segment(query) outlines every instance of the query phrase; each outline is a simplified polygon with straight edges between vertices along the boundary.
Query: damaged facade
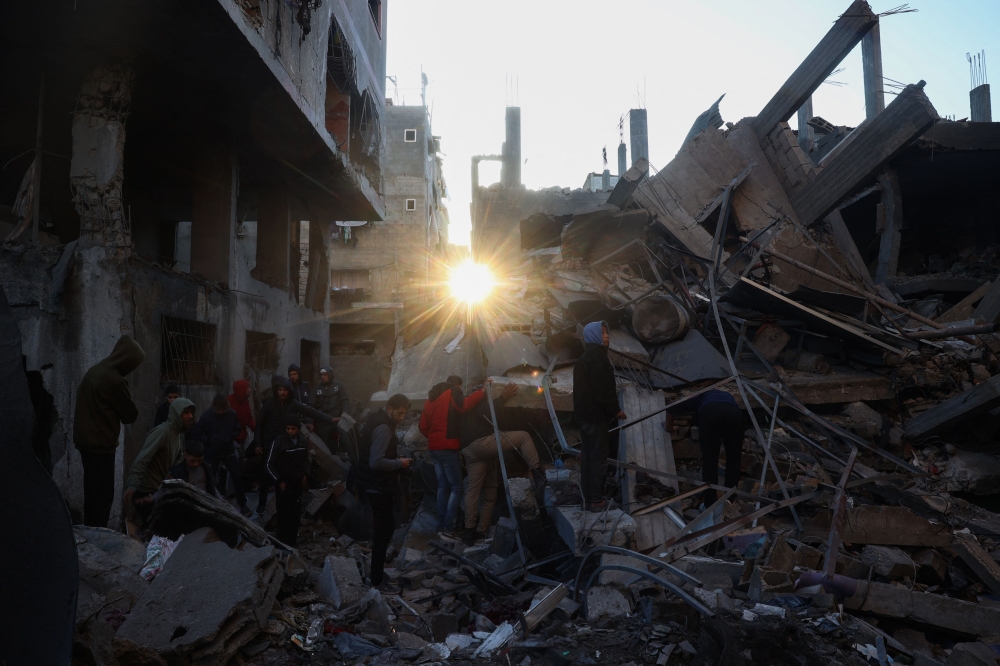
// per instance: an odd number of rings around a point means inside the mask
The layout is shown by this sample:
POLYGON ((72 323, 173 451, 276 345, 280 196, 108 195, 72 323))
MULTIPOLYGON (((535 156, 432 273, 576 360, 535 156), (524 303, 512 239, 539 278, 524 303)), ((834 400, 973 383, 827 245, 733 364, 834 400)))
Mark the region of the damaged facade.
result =
POLYGON ((72 7, 38 3, 12 8, 1 28, 7 48, 0 156, 6 164, 0 183, 4 203, 36 193, 35 206, 4 207, 3 285, 22 329, 27 372, 38 374, 53 403, 47 414, 51 436, 38 446, 71 508, 78 511, 82 501, 79 455, 72 444, 74 393, 86 369, 106 356, 122 333, 132 335, 146 351, 146 360, 128 379, 140 418, 124 430, 117 477, 121 479, 151 426, 164 384, 177 383, 203 412, 216 392, 226 392, 234 379, 251 379, 257 404, 273 373, 296 361, 311 381, 329 358, 331 242, 335 220, 381 220, 386 214, 383 162, 385 43, 384 2, 240 2, 225 0, 154 5, 105 1, 72 7), (31 174, 36 134, 42 151, 40 180, 31 174))

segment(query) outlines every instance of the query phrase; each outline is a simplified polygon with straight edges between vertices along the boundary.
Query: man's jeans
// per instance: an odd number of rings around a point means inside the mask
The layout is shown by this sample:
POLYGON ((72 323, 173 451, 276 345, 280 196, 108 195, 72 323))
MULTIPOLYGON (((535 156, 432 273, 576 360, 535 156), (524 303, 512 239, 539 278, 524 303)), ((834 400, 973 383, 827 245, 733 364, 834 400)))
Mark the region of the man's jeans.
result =
POLYGON ((463 485, 460 459, 458 450, 437 450, 430 452, 437 478, 438 488, 437 494, 438 514, 438 530, 453 530, 460 502, 463 485))

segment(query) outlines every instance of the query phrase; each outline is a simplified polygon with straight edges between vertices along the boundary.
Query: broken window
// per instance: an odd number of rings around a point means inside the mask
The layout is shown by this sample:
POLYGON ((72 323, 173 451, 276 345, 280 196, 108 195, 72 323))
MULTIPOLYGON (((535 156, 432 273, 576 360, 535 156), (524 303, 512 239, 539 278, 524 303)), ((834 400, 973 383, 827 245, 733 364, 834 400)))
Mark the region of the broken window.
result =
POLYGON ((322 344, 318 341, 313 341, 305 339, 300 339, 300 373, 303 380, 315 385, 319 383, 319 372, 321 360, 320 358, 322 344))
POLYGON ((215 357, 216 337, 216 325, 186 319, 164 316, 162 322, 161 367, 161 383, 196 384, 217 384, 221 383, 217 375, 217 365, 215 357))
POLYGON ((347 270, 335 270, 331 271, 331 286, 335 289, 370 289, 370 272, 366 269, 352 269, 347 270))
POLYGON ((382 29, 382 23, 381 19, 382 11, 382 4, 381 0, 368 0, 369 10, 377 32, 381 37, 382 29))
POLYGON ((411 212, 416 210, 416 199, 409 198, 405 200, 405 210, 411 212))
POLYGON ((405 129, 404 132, 404 142, 416 142, 416 129, 405 129))
POLYGON ((278 338, 275 334, 248 330, 245 339, 245 363, 250 367, 259 372, 272 373, 276 371, 280 362, 280 356, 283 348, 284 338, 278 338))

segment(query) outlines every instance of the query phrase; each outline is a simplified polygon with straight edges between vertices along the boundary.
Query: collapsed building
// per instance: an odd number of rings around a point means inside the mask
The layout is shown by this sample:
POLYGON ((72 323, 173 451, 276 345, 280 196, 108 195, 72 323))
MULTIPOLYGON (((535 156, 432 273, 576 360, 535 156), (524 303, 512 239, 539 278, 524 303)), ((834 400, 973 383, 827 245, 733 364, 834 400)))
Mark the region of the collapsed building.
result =
MULTIPOLYGON (((1000 456, 996 455, 1000 290, 985 192, 964 186, 967 179, 988 187, 996 154, 983 89, 972 95, 978 115, 973 122, 940 119, 921 83, 903 87, 889 105, 880 100, 879 16, 856 0, 757 116, 726 125, 715 105, 699 118, 674 160, 651 177, 647 154, 633 148, 632 166, 579 190, 528 191, 520 184, 519 110, 507 110, 508 136, 501 155, 473 158, 473 254, 505 275, 490 305, 471 318, 433 302, 417 326, 406 326, 394 350, 387 390, 373 395, 373 406, 395 391, 409 394, 418 409, 431 384, 458 373, 470 386, 492 377, 491 396, 509 381, 520 385, 503 428, 528 430, 546 461, 546 484, 534 489, 512 456, 503 456, 501 513, 487 543, 443 542, 434 532, 433 473, 415 471, 386 574, 401 588, 385 595, 362 584, 370 561, 363 506, 337 477, 309 496, 300 548, 283 554, 260 526, 172 481, 160 528, 176 549, 147 586, 125 536, 78 529, 75 538, 90 610, 77 625, 76 644, 98 663, 165 663, 432 662, 731 664, 995 664, 1000 648, 1000 516, 994 512, 1000 456), (599 319, 610 323, 610 352, 627 421, 619 424, 615 502, 601 512, 584 512, 578 485, 579 428, 573 417, 573 366, 581 351, 580 326, 599 319), (711 388, 732 391, 748 423, 739 465, 742 479, 734 489, 701 481, 697 423, 680 416, 668 431, 662 415, 672 406, 711 388), (858 128, 836 127, 811 112, 810 95, 859 42, 865 55, 868 118, 858 128), (228 615, 197 594, 179 598, 173 586, 201 583, 207 560, 229 568, 228 615), (504 162, 500 186, 478 187, 475 165, 487 158, 504 162), (696 499, 708 488, 725 493, 706 508, 696 499), (166 610, 151 602, 158 593, 175 604, 166 610), (786 123, 799 112, 798 134, 786 123)), ((427 448, 411 413, 404 446, 419 461, 427 448)))

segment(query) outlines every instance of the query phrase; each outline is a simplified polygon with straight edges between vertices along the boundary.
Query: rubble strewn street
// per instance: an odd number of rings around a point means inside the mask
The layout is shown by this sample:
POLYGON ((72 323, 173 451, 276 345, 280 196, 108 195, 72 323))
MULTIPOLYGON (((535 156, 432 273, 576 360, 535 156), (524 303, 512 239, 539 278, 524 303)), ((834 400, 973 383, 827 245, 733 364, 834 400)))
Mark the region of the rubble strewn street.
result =
MULTIPOLYGON (((136 195, 137 225, 121 212, 125 122, 136 85, 139 139, 150 140, 132 57, 93 70, 75 97, 70 174, 81 235, 67 244, 40 229, 41 111, 36 164, 23 177, 0 251, 3 419, 26 511, 17 533, 4 531, 5 620, 0 664, 67 663, 91 666, 362 665, 829 665, 996 666, 1000 661, 1000 245, 995 231, 945 232, 937 201, 972 197, 960 179, 998 168, 1000 136, 976 87, 972 121, 940 117, 925 80, 904 84, 882 77, 880 23, 908 5, 877 14, 865 0, 854 0, 756 116, 725 122, 718 101, 697 118, 675 157, 659 171, 649 161, 646 109, 630 111, 631 162, 622 135, 617 176, 591 172, 583 189, 527 190, 521 182, 521 108, 508 106, 502 152, 472 157, 472 245, 463 263, 448 245, 440 137, 431 135, 428 109, 374 101, 366 48, 385 74, 384 52, 357 38, 349 9, 305 2, 226 2, 199 10, 209 30, 191 33, 229 72, 224 44, 239 44, 242 64, 273 42, 274 67, 254 64, 253 115, 237 122, 249 158, 202 137, 211 154, 196 161, 185 271, 141 226, 158 188, 136 195), (866 119, 855 128, 813 114, 812 96, 859 43, 864 53, 866 119), (323 72, 326 101, 308 110, 315 87, 290 78, 281 28, 294 31, 301 68, 323 72), (80 342, 83 333, 100 338, 66 368, 36 362, 80 342), (265 176, 286 167, 313 180, 283 190, 265 176), (204 249, 210 225, 233 232, 219 257, 204 249), (502 162, 500 183, 479 185, 483 162, 502 162), (405 285, 373 291, 394 265, 405 285), (250 200, 238 187, 244 163, 250 200), (113 141, 91 129, 115 127, 113 141)), ((171 170, 168 138, 140 152, 140 168, 171 170)), ((382 36, 381 2, 359 12, 382 36)), ((978 192, 970 210, 992 210, 994 194, 978 192)), ((182 18, 163 8, 163 33, 178 30, 182 18)))

